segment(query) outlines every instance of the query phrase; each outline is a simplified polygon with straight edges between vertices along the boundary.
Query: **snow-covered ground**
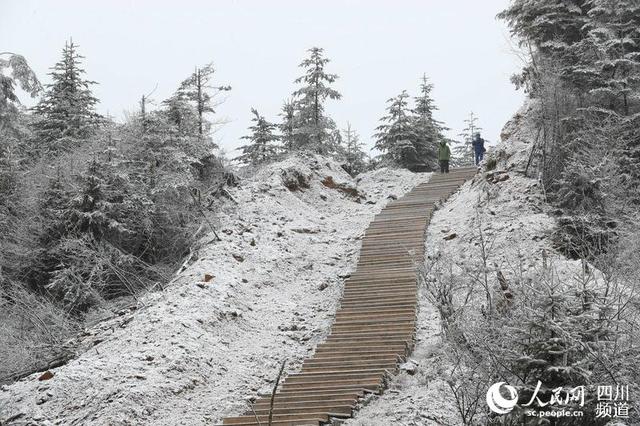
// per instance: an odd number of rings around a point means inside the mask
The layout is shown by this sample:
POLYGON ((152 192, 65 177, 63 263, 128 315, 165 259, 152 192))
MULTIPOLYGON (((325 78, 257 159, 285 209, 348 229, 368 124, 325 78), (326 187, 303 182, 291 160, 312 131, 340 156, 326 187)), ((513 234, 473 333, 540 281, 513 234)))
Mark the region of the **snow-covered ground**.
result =
MULTIPOLYGON (((238 205, 228 202, 218 217, 221 242, 213 242, 211 235, 204 239, 194 261, 166 290, 147 295, 135 310, 99 324, 87 332, 82 346, 91 348, 64 367, 54 370, 55 377, 43 382, 32 376, 0 390, 0 421, 21 414, 15 423, 31 421, 40 424, 116 424, 193 425, 214 423, 226 415, 244 412, 248 400, 259 393, 269 393, 280 362, 287 359, 287 370, 292 372, 327 334, 341 293, 342 279, 356 264, 361 235, 374 215, 386 204, 389 195, 400 196, 429 176, 382 168, 353 180, 335 162, 319 157, 293 157, 260 170, 231 192, 238 205), (214 278, 204 283, 205 273, 214 278)), ((427 263, 439 258, 452 262, 454 273, 463 276, 478 266, 479 228, 491 246, 489 258, 491 271, 501 270, 508 280, 536 273, 545 250, 559 274, 568 278, 581 270, 581 264, 555 255, 548 236, 556 222, 547 214, 539 182, 522 174, 535 135, 528 119, 527 105, 505 127, 503 140, 490 154, 498 161, 494 171, 478 173, 434 213, 426 238, 427 263)), ((416 366, 411 375, 405 371, 392 378, 389 388, 382 396, 369 398, 347 425, 457 425, 461 423, 447 380, 452 366, 442 340, 439 314, 423 294, 420 300, 417 342, 409 362, 416 366)), ((474 298, 477 314, 483 297, 479 290, 474 298)))
POLYGON ((293 371, 327 334, 341 293, 344 275, 354 268, 363 232, 372 218, 388 201, 389 195, 400 196, 430 176, 385 168, 363 175, 356 181, 346 174, 336 162, 315 156, 289 158, 260 170, 230 192, 238 204, 228 201, 216 219, 222 242, 214 242, 211 234, 204 238, 191 263, 167 289, 144 296, 135 310, 128 310, 87 330, 80 345, 86 349, 77 359, 53 371, 54 377, 40 382, 36 374, 0 390, 0 424, 12 418, 11 424, 80 424, 103 425, 123 424, 184 425, 213 424, 226 415, 241 413, 247 408, 247 401, 259 392, 269 392, 281 361, 287 360, 287 371, 293 371))
MULTIPOLYGON (((535 134, 529 121, 531 105, 525 105, 505 127, 502 141, 490 154, 498 160, 495 171, 478 173, 473 180, 468 182, 434 213, 425 239, 427 264, 435 259, 453 263, 452 273, 462 279, 479 267, 479 228, 490 248, 488 257, 494 288, 499 289, 494 271, 500 270, 509 282, 517 275, 523 277, 534 276, 540 268, 543 249, 553 264, 561 280, 570 280, 581 271, 581 262, 569 260, 555 253, 551 245, 550 234, 556 222, 547 212, 540 186, 536 179, 526 178, 523 173, 535 134), (455 233, 456 238, 443 239, 455 233)), ((462 424, 453 395, 447 383, 452 367, 441 333, 440 315, 421 289, 416 344, 409 361, 416 369, 410 373, 403 371, 392 379, 388 389, 382 396, 370 398, 353 418, 344 423, 349 426, 374 426, 391 425, 398 426, 437 425, 452 426, 462 424)), ((477 289, 470 303, 471 316, 479 314, 484 297, 481 289, 477 289)), ((486 409, 483 396, 480 409, 486 409)))

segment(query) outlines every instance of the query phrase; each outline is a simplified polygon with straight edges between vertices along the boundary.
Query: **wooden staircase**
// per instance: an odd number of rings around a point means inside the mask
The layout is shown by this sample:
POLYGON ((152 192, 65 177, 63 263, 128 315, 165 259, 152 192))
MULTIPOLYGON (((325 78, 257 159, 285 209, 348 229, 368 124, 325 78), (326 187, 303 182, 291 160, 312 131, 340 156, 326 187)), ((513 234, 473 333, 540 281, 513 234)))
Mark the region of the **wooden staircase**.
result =
MULTIPOLYGON (((331 417, 344 418, 351 417, 359 399, 366 393, 381 393, 389 374, 395 373, 413 347, 417 312, 417 274, 415 264, 423 262, 425 232, 436 203, 447 198, 476 173, 477 168, 458 168, 447 174, 434 174, 428 182, 419 185, 400 199, 390 202, 374 219, 366 231, 355 273, 345 281, 343 297, 330 333, 326 341, 318 346, 313 357, 306 359, 300 372, 288 375, 280 384, 274 400, 272 426, 319 425, 329 422, 331 417)), ((261 397, 255 403, 252 409, 240 416, 224 418, 223 425, 254 426, 268 424, 271 397, 261 397)))

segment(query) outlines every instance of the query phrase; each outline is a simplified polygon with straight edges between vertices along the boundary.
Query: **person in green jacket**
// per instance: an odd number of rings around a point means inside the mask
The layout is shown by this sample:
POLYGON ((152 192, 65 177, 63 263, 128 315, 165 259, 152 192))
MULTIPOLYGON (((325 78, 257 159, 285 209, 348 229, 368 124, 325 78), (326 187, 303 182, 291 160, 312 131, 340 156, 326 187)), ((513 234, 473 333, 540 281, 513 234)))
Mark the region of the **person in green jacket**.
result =
POLYGON ((438 157, 440 168, 441 173, 449 173, 449 162, 451 153, 448 145, 447 144, 446 140, 441 140, 438 149, 438 157))

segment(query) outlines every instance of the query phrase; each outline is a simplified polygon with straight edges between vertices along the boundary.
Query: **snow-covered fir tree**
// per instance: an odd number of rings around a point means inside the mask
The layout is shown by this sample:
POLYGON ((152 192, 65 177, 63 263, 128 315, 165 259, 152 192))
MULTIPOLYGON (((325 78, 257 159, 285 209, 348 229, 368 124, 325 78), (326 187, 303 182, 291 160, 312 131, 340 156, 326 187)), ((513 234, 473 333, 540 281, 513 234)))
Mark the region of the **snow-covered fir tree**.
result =
POLYGON ((468 118, 464 120, 465 127, 458 136, 462 139, 460 141, 456 141, 452 151, 452 165, 459 166, 470 165, 474 164, 474 152, 472 142, 475 134, 481 131, 483 129, 477 125, 478 117, 471 111, 468 118))
POLYGON ((21 104, 15 91, 16 85, 33 98, 40 94, 42 87, 37 77, 23 56, 7 52, 0 53, 0 136, 16 117, 18 111, 17 106, 21 104))
POLYGON ((98 240, 109 237, 109 235, 117 231, 120 227, 119 223, 116 218, 118 212, 116 199, 121 199, 113 190, 113 173, 111 169, 111 165, 101 159, 94 157, 87 166, 86 171, 79 176, 80 190, 78 194, 72 198, 69 208, 68 216, 70 231, 90 234, 92 238, 98 240))
POLYGON ((56 241, 62 237, 66 231, 66 227, 64 215, 71 197, 70 193, 66 187, 59 169, 59 167, 55 175, 48 179, 47 186, 38 202, 39 213, 43 219, 44 225, 39 237, 40 243, 45 247, 49 245, 52 241, 56 241))
POLYGON ((387 115, 383 116, 380 120, 381 124, 376 128, 377 132, 374 136, 376 140, 374 147, 381 152, 382 160, 403 167, 410 168, 419 162, 417 151, 415 147, 415 142, 417 138, 412 118, 408 109, 408 100, 409 96, 405 90, 398 96, 388 99, 387 115))
POLYGON ((283 103, 280 114, 281 120, 280 124, 278 125, 281 135, 281 140, 284 150, 289 152, 293 150, 296 145, 296 110, 294 100, 288 99, 283 103))
MULTIPOLYGON (((603 178, 588 158, 595 157, 616 158, 625 183, 607 191, 612 193, 624 187, 631 193, 636 192, 640 181, 638 169, 640 145, 638 131, 640 119, 640 98, 637 94, 640 89, 640 6, 636 0, 591 0, 583 2, 567 2, 559 0, 542 2, 515 0, 499 17, 507 21, 513 34, 530 54, 529 64, 513 80, 519 86, 524 86, 532 97, 540 101, 543 109, 540 121, 544 144, 539 143, 533 161, 539 170, 552 198, 555 191, 560 195, 556 199, 584 199, 585 195, 601 193, 595 188, 583 188, 580 182, 600 182, 603 178), (608 136, 598 138, 605 131, 608 136)), ((613 196, 617 201, 625 198, 613 196)))
POLYGON ((15 91, 17 86, 34 98, 41 92, 42 88, 41 84, 23 56, 6 52, 0 54, 0 229, 7 229, 10 225, 2 219, 8 216, 2 213, 8 212, 13 204, 13 199, 17 188, 18 168, 21 151, 25 151, 25 144, 20 141, 26 139, 27 126, 25 126, 25 115, 20 112, 20 101, 15 91))
POLYGON ((168 122, 173 125, 178 134, 184 136, 191 136, 198 135, 198 120, 195 108, 190 104, 181 91, 177 91, 162 102, 168 122))
POLYGON ((50 75, 53 82, 47 85, 44 95, 40 101, 33 109, 38 119, 34 124, 34 129, 42 152, 55 153, 72 148, 95 133, 97 127, 101 121, 101 117, 94 109, 99 100, 93 96, 90 88, 95 82, 83 78, 84 71, 81 67, 82 56, 77 52, 77 46, 71 40, 66 43, 62 53, 62 60, 55 64, 50 75))
MULTIPOLYGON (((198 171, 203 167, 203 160, 212 154, 214 147, 211 141, 201 139, 198 133, 198 123, 195 108, 178 95, 174 94, 168 99, 161 102, 162 108, 146 113, 145 125, 129 126, 123 129, 121 136, 125 147, 125 156, 138 162, 143 166, 136 175, 143 179, 140 183, 152 194, 161 194, 167 191, 173 192, 189 186, 191 172, 198 171)), ((209 126, 205 123, 205 128, 209 126)))
MULTIPOLYGON (((177 90, 167 99, 161 103, 162 107, 159 111, 150 112, 145 110, 144 121, 141 126, 145 149, 144 159, 150 162, 148 173, 150 182, 166 182, 165 188, 183 188, 187 186, 186 172, 195 171, 200 179, 210 175, 219 164, 215 157, 214 152, 217 147, 211 136, 211 130, 216 124, 214 120, 215 107, 222 102, 219 98, 220 93, 231 90, 230 86, 214 86, 212 82, 215 71, 211 63, 203 67, 197 67, 193 73, 181 83, 177 90), (173 181, 167 177, 180 179, 180 181, 173 181), (161 173, 169 173, 163 177, 161 173)), ((142 117, 142 102, 140 114, 142 117)))
POLYGON ((419 95, 414 98, 415 102, 415 106, 413 110, 414 128, 416 136, 414 143, 417 155, 419 159, 425 162, 430 170, 435 170, 438 164, 437 157, 438 143, 444 139, 443 131, 447 130, 443 123, 434 118, 434 111, 438 110, 431 95, 433 88, 425 73, 422 78, 419 95))
POLYGON ((627 116, 631 114, 633 100, 637 101, 637 94, 640 89, 640 46, 638 40, 640 36, 639 22, 635 20, 640 14, 640 4, 634 0, 594 0, 590 2, 592 7, 588 13, 590 19, 588 24, 584 27, 588 32, 585 42, 585 47, 595 53, 593 58, 586 58, 582 62, 582 70, 587 69, 591 65, 595 68, 591 74, 599 76, 589 93, 600 106, 613 110, 620 114, 627 116))
POLYGON ((215 99, 220 92, 228 91, 232 89, 229 85, 215 86, 211 84, 215 70, 212 63, 210 63, 202 67, 196 67, 195 71, 186 79, 182 82, 177 92, 177 96, 184 101, 191 102, 196 111, 196 129, 198 136, 202 139, 208 135, 210 124, 206 119, 206 115, 215 113, 216 104, 215 99))
POLYGON ((273 144, 281 138, 274 134, 278 126, 268 121, 255 109, 250 110, 254 116, 252 119, 253 125, 249 127, 251 134, 241 138, 250 142, 238 148, 243 153, 236 159, 242 163, 250 165, 258 165, 274 159, 277 154, 277 147, 273 144))
POLYGON ((350 123, 347 121, 347 127, 342 130, 342 137, 344 156, 343 168, 351 175, 355 176, 365 170, 367 166, 367 155, 362 148, 363 148, 364 144, 360 142, 359 134, 352 128, 350 123))
POLYGON ((324 56, 324 49, 313 46, 309 51, 309 57, 303 60, 299 66, 305 70, 305 74, 294 81, 303 86, 294 92, 296 111, 295 124, 296 122, 295 139, 296 148, 307 150, 323 154, 329 154, 334 152, 336 148, 330 134, 336 130, 335 124, 331 118, 325 115, 324 102, 328 99, 336 100, 341 98, 341 94, 330 86, 339 77, 335 74, 327 73, 324 68, 331 61, 324 56))

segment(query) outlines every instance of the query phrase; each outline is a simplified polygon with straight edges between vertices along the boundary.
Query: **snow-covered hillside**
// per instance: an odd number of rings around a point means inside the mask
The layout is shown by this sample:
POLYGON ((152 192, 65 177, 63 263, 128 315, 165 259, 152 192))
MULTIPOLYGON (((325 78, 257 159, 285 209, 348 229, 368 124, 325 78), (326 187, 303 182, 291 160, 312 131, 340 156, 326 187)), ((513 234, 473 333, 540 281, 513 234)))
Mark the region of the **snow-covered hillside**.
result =
POLYGON ((220 243, 210 235, 203 239, 189 266, 164 291, 148 294, 135 307, 86 331, 80 346, 86 350, 65 366, 54 370, 52 379, 39 381, 36 374, 0 390, 0 423, 12 419, 11 424, 82 424, 103 425, 122 424, 187 425, 210 424, 227 415, 244 411, 248 400, 260 392, 270 392, 280 361, 287 360, 287 371, 292 371, 327 333, 341 293, 342 279, 355 265, 361 237, 370 220, 391 198, 401 195, 430 176, 398 170, 380 169, 352 179, 335 161, 316 156, 294 156, 260 170, 230 192, 236 203, 229 201, 217 218, 220 243))
MULTIPOLYGON (((569 260, 555 253, 549 237, 556 221, 544 209, 543 195, 538 180, 525 177, 523 172, 535 133, 529 119, 533 105, 527 103, 503 129, 503 139, 488 157, 497 160, 496 168, 490 172, 482 171, 466 184, 434 213, 426 236, 427 265, 437 263, 451 265, 452 277, 462 283, 472 275, 481 272, 480 228, 487 247, 488 270, 493 290, 500 291, 495 274, 499 269, 509 282, 533 280, 540 269, 544 250, 562 282, 568 282, 582 272, 581 262, 569 260)), ((453 364, 443 339, 439 312, 427 299, 424 287, 421 292, 415 348, 404 371, 393 378, 387 391, 380 397, 370 398, 346 425, 360 426, 403 425, 409 426, 438 425, 456 426, 462 424, 452 391, 447 382, 452 378, 453 364)), ((465 318, 471 321, 480 314, 485 296, 479 287, 472 296, 465 318)), ((482 398, 480 408, 483 412, 486 407, 482 398)), ((600 274, 596 269, 591 268, 593 274, 600 274)))
MULTIPOLYGON (((82 347, 89 349, 43 382, 35 375, 0 390, 0 420, 44 424, 209 424, 231 414, 244 412, 253 396, 270 393, 280 362, 287 360, 287 371, 293 371, 327 334, 341 294, 343 278, 353 269, 358 255, 360 239, 370 220, 388 201, 428 179, 429 175, 386 169, 366 173, 353 180, 336 162, 317 156, 294 156, 260 170, 230 192, 235 202, 228 201, 217 219, 222 242, 215 242, 211 234, 203 239, 191 263, 165 291, 149 294, 133 309, 87 330, 82 347)), ((546 211, 539 182, 523 174, 534 134, 529 118, 534 105, 527 104, 505 125, 502 141, 488 156, 496 161, 495 169, 478 173, 434 213, 426 238, 427 264, 450 262, 453 274, 463 280, 479 268, 480 232, 491 247, 487 257, 492 273, 499 269, 510 282, 534 279, 543 257, 549 258, 561 279, 570 280, 582 270, 580 263, 555 254, 549 236, 556 222, 546 211)), ((416 346, 410 359, 382 396, 368 398, 347 425, 458 425, 461 421, 448 383, 453 366, 442 339, 440 315, 421 289, 416 346)), ((483 295, 480 291, 473 295, 468 319, 480 315, 483 295)))

